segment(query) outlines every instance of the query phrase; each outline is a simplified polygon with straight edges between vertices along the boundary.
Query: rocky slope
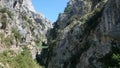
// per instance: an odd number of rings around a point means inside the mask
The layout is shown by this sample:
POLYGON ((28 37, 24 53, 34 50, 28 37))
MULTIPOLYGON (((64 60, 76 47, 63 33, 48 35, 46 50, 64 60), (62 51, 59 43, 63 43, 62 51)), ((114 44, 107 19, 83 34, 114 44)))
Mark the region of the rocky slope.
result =
POLYGON ((35 58, 35 53, 36 55, 37 49, 38 51, 40 47, 41 49, 42 42, 46 42, 46 38, 45 36, 48 29, 52 28, 52 26, 51 22, 44 17, 41 13, 37 13, 34 9, 32 5, 31 0, 0 0, 0 52, 4 51, 5 50, 9 49, 13 50, 18 53, 19 52, 23 49, 21 48, 26 45, 30 50, 32 54, 33 58, 35 58))
POLYGON ((120 67, 120 13, 120 0, 70 0, 66 8, 65 9, 64 13, 60 14, 57 21, 54 24, 54 28, 49 31, 47 36, 48 40, 48 44, 49 46, 48 50, 43 50, 43 52, 39 59, 37 60, 42 61, 39 63, 47 65, 46 66, 46 68, 110 68, 108 67, 113 68, 115 67, 118 68, 120 67), (47 55, 46 53, 47 51, 47 55))

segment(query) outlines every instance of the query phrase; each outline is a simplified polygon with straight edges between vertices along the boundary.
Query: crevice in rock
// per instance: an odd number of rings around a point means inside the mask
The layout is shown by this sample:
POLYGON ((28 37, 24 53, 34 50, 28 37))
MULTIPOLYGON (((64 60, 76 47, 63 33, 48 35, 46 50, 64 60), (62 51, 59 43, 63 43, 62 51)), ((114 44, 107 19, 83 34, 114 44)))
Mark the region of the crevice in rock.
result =
POLYGON ((78 60, 83 52, 87 51, 87 50, 90 46, 89 47, 90 43, 87 39, 85 43, 84 41, 83 45, 82 43, 83 47, 77 47, 75 48, 79 50, 77 51, 76 52, 74 55, 73 54, 69 61, 70 63, 70 68, 76 68, 77 63, 81 62, 79 61, 81 60, 78 60))
POLYGON ((17 3, 17 1, 15 1, 13 5, 13 7, 14 9, 17 3))

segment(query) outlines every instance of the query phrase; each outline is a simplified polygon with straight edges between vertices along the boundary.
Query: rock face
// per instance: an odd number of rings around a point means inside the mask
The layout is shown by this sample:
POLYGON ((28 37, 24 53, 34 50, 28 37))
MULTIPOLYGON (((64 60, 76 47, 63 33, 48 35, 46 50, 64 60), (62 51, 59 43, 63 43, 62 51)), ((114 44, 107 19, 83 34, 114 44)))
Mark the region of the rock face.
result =
POLYGON ((120 0, 70 0, 70 1, 65 9, 64 13, 60 14, 57 21, 54 24, 54 28, 50 30, 47 36, 48 40, 48 46, 49 44, 48 52, 49 53, 42 55, 44 60, 43 59, 43 64, 46 64, 46 67, 49 68, 106 68, 111 67, 111 68, 115 67, 119 68, 120 66, 119 62, 120 54, 120 30, 120 0), (118 57, 119 58, 114 58, 116 57, 114 56, 118 57))
POLYGON ((39 56, 37 52, 37 58, 36 58, 39 63, 46 66, 46 68, 120 68, 120 0, 70 0, 66 8, 65 9, 64 13, 60 14, 57 21, 54 23, 54 27, 52 29, 52 25, 50 23, 42 14, 38 14, 34 9, 30 0, 0 0, 0 52, 5 51, 3 50, 10 49, 16 51, 14 52, 19 52, 23 49, 21 48, 26 45, 28 47, 32 54, 33 58, 35 58, 36 51, 41 47, 40 45, 46 46, 42 49, 42 51, 40 55, 39 56), (49 47, 47 48, 46 43, 45 45, 46 40, 49 47), (47 39, 46 38, 47 35, 47 39))
POLYGON ((22 46, 27 45, 29 49, 30 49, 34 59, 35 57, 35 55, 37 50, 42 43, 46 41, 46 37, 45 36, 48 29, 52 28, 52 25, 50 21, 45 18, 42 14, 36 12, 33 7, 31 1, 32 0, 0 0, 0 49, 9 48, 13 48, 13 50, 17 48, 19 48, 19 50, 22 46))

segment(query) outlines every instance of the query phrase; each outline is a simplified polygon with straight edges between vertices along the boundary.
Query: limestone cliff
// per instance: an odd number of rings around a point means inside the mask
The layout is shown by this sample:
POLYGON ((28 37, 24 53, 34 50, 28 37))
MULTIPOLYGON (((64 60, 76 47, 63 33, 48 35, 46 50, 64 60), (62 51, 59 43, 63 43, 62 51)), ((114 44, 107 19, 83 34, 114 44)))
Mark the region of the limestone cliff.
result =
POLYGON ((36 55, 37 49, 38 51, 40 47, 41 49, 42 42, 46 42, 46 36, 45 36, 48 29, 52 28, 52 26, 51 22, 44 17, 41 13, 37 13, 34 9, 32 5, 31 0, 0 0, 0 50, 1 52, 8 49, 11 49, 17 52, 20 51, 23 46, 27 46, 30 50, 32 54, 33 58, 35 58, 35 53, 36 55))
POLYGON ((118 68, 120 67, 120 25, 120 0, 70 0, 66 8, 65 9, 64 13, 60 14, 57 21, 54 24, 54 28, 49 31, 47 36, 48 40, 48 44, 49 46, 48 50, 43 50, 42 60, 39 61, 43 61, 39 63, 45 64, 47 68, 110 68, 108 67, 113 68, 115 67, 118 68), (46 53, 47 51, 47 55, 46 53))

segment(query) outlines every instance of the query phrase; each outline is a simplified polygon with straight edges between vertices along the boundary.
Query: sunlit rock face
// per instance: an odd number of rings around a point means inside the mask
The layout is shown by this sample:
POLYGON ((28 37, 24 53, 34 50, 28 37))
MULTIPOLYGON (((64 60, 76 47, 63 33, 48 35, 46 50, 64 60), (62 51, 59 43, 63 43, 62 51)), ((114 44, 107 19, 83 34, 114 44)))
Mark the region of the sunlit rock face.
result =
POLYGON ((32 1, 30 0, 23 0, 23 5, 26 5, 27 9, 28 7, 29 9, 30 10, 34 12, 35 12, 35 10, 32 4, 32 1))
POLYGON ((1 0, 1 5, 3 5, 12 9, 13 8, 15 8, 19 3, 19 5, 23 5, 24 7, 25 9, 25 7, 29 9, 30 10, 35 12, 35 10, 32 4, 31 0, 1 0))
POLYGON ((42 42, 46 42, 46 36, 45 36, 47 32, 47 30, 51 29, 52 27, 52 25, 50 21, 45 18, 43 14, 39 13, 36 12, 32 4, 31 0, 0 0, 0 23, 1 21, 0 26, 0 32, 3 36, 3 38, 7 39, 10 35, 10 40, 7 41, 7 45, 6 42, 2 41, 2 37, 0 40, 1 40, 0 42, 0 46, 6 48, 7 48, 7 46, 11 48, 14 47, 12 48, 16 48, 18 47, 19 49, 26 45, 30 50, 32 54, 33 58, 35 58, 35 53, 36 55, 37 50, 41 50, 37 48, 40 48, 36 46, 41 46, 42 44, 42 42))
POLYGON ((120 1, 118 0, 70 0, 70 1, 65 9, 64 13, 60 14, 57 21, 54 23, 54 27, 53 28, 48 34, 48 44, 49 46, 48 51, 46 56, 46 52, 42 55, 43 61, 47 68, 98 68, 119 67, 119 59, 117 58, 112 58, 115 56, 119 57, 120 53, 120 38, 119 40, 120 32, 120 7, 120 1), (112 62, 114 61, 115 63, 112 62))

